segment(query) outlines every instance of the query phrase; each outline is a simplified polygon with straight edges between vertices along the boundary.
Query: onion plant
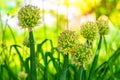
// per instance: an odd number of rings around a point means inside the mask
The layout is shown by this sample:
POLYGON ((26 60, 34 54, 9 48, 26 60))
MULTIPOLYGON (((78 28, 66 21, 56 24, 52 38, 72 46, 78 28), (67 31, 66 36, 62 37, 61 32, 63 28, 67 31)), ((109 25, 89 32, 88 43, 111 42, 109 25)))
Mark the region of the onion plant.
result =
POLYGON ((19 25, 23 28, 27 28, 29 33, 29 39, 30 53, 30 76, 31 78, 29 79, 33 80, 37 80, 36 71, 36 62, 35 47, 34 38, 32 29, 39 24, 40 16, 40 11, 38 7, 30 5, 26 5, 25 7, 22 7, 18 13, 18 15, 19 25))
POLYGON ((97 25, 99 34, 100 37, 98 45, 94 59, 91 67, 88 80, 94 80, 95 73, 95 69, 96 69, 99 55, 101 47, 102 39, 104 36, 105 34, 106 36, 109 32, 108 20, 105 20, 101 18, 100 17, 98 21, 97 19, 97 23, 96 21, 97 25))

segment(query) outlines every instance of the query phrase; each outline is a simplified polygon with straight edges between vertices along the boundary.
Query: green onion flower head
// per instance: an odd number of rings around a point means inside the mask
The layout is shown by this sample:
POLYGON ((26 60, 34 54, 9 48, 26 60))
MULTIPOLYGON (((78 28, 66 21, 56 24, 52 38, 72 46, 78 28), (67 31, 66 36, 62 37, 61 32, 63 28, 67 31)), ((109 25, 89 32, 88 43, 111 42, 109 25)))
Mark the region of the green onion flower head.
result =
POLYGON ((78 36, 77 35, 74 31, 67 30, 63 31, 61 34, 60 32, 60 36, 58 38, 58 49, 59 51, 64 53, 65 55, 70 54, 72 53, 74 49, 74 45, 77 44, 78 40, 78 36))
POLYGON ((97 24, 99 33, 101 36, 106 35, 110 32, 109 31, 108 20, 100 19, 98 21, 97 19, 97 24))
POLYGON ((30 5, 26 5, 26 6, 21 8, 18 13, 18 17, 19 25, 23 28, 32 28, 38 25, 40 21, 40 11, 38 7, 30 5))
POLYGON ((92 62, 92 56, 93 56, 91 47, 90 47, 86 44, 76 44, 78 45, 74 46, 75 48, 74 53, 73 53, 71 58, 72 58, 73 65, 74 64, 78 66, 84 66, 82 67, 86 68, 86 66, 92 62))
POLYGON ((81 28, 80 31, 81 35, 88 40, 92 41, 97 37, 98 33, 98 29, 96 23, 88 21, 89 22, 87 22, 83 24, 82 24, 80 28, 81 28))

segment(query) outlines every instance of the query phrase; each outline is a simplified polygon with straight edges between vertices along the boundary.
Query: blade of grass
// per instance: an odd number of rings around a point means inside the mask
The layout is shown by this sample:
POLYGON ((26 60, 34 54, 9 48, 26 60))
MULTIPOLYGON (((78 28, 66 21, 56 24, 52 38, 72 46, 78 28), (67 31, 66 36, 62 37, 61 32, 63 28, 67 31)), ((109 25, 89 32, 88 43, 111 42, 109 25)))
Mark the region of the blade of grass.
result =
POLYGON ((15 75, 8 65, 7 66, 6 61, 4 61, 5 65, 4 63, 4 67, 7 71, 10 77, 11 76, 13 79, 14 80, 18 80, 17 75, 15 75))
POLYGON ((96 75, 101 73, 101 71, 102 73, 104 68, 107 64, 106 60, 104 63, 103 63, 99 66, 98 67, 95 72, 96 72, 96 75))
POLYGON ((43 57, 44 62, 46 62, 45 57, 46 53, 44 54, 42 47, 44 43, 45 44, 48 40, 50 42, 51 50, 51 52, 47 52, 48 53, 47 56, 48 57, 49 55, 50 59, 47 63, 48 65, 51 60, 53 64, 55 69, 56 69, 56 70, 58 74, 57 78, 58 76, 57 80, 60 80, 60 70, 61 70, 59 66, 57 65, 60 63, 59 60, 58 60, 53 57, 54 51, 55 49, 58 53, 59 55, 59 53, 56 48, 53 47, 53 43, 52 40, 46 39, 44 41, 39 44, 37 44, 37 53, 41 53, 42 55, 42 59, 43 57))
POLYGON ((106 77, 107 73, 107 72, 111 71, 110 72, 113 78, 114 74, 112 70, 113 70, 112 67, 113 69, 112 65, 113 66, 115 62, 118 58, 120 55, 120 48, 118 48, 115 52, 109 59, 107 62, 108 64, 106 66, 106 70, 103 74, 102 78, 104 79, 106 77))
POLYGON ((56 62, 54 57, 53 56, 51 52, 48 52, 48 57, 49 55, 50 59, 48 62, 48 64, 49 64, 51 60, 54 66, 56 71, 58 71, 58 66, 57 62, 56 62))
POLYGON ((43 44, 45 44, 48 40, 49 39, 46 39, 39 44, 37 44, 37 49, 36 54, 41 53, 42 55, 43 60, 45 56, 44 57, 44 53, 42 48, 43 44))
POLYGON ((56 51, 57 51, 58 57, 57 56, 58 67, 57 72, 58 70, 58 76, 57 74, 58 78, 57 80, 60 80, 60 73, 62 69, 61 70, 61 65, 62 63, 60 61, 60 53, 63 57, 63 54, 59 52, 60 51, 56 48, 53 49, 56 51))
POLYGON ((16 45, 16 41, 15 36, 13 32, 13 31, 9 25, 8 26, 8 27, 10 30, 12 36, 15 43, 16 45))
MULTIPOLYGON (((119 80, 120 78, 119 74, 120 76, 120 68, 119 70, 114 72, 115 78, 117 78, 117 80, 119 80)), ((108 79, 109 80, 111 79, 111 75, 108 79)))
MULTIPOLYGON (((43 80, 46 80, 47 76, 46 78, 46 68, 47 64, 46 60, 47 62, 46 58, 47 60, 47 56, 48 55, 44 54, 42 47, 44 43, 45 44, 48 40, 49 39, 46 39, 39 44, 37 44, 37 48, 36 55, 40 55, 37 53, 41 53, 43 61, 44 61, 45 65, 46 66, 42 68, 43 72, 44 72, 43 75, 43 80)), ((41 65, 42 65, 42 64, 41 63, 41 65)))
POLYGON ((54 53, 54 49, 52 40, 46 39, 39 44, 37 44, 37 49, 36 53, 40 53, 38 52, 42 53, 43 58, 44 58, 43 49, 42 48, 43 44, 44 44, 48 41, 50 41, 51 48, 51 52, 54 53))
POLYGON ((120 53, 120 46, 113 54, 109 59, 108 62, 113 62, 119 57, 120 53))
POLYGON ((44 74, 44 80, 47 80, 47 70, 48 64, 47 59, 49 52, 46 52, 45 55, 44 64, 45 62, 44 74))
MULTIPOLYGON (((25 70, 28 74, 29 75, 29 60, 30 60, 30 57, 27 58, 27 57, 25 61, 23 60, 23 58, 19 50, 18 49, 18 47, 21 48, 21 46, 18 45, 12 45, 10 46, 10 53, 11 53, 13 47, 17 53, 19 57, 20 61, 23 67, 24 66, 25 67, 25 70)), ((28 78, 26 79, 29 80, 28 78)), ((27 76, 28 77, 28 76, 27 76)))
POLYGON ((48 40, 50 41, 51 49, 51 53, 54 53, 54 49, 52 40, 48 40))
POLYGON ((109 67, 113 65, 114 65, 114 63, 116 60, 116 58, 117 60, 120 54, 120 48, 118 48, 108 60, 108 61, 105 62, 98 67, 95 72, 97 73, 95 74, 100 76, 97 76, 97 80, 100 79, 98 80, 102 80, 106 77, 107 73, 110 69, 109 67), (110 65, 109 66, 109 64, 110 64, 110 65), (102 75, 99 75, 100 74, 102 75))
POLYGON ((11 45, 10 48, 10 52, 11 54, 12 48, 13 46, 16 51, 19 57, 20 61, 24 67, 24 63, 25 65, 23 58, 20 53, 20 52, 17 47, 22 48, 18 45, 11 45))
POLYGON ((120 51, 120 48, 118 48, 108 60, 109 61, 106 61, 99 66, 96 70, 95 72, 97 72, 101 70, 102 70, 102 67, 103 69, 105 65, 109 62, 115 61, 115 58, 116 60, 118 56, 119 58, 120 53, 119 55, 120 51))

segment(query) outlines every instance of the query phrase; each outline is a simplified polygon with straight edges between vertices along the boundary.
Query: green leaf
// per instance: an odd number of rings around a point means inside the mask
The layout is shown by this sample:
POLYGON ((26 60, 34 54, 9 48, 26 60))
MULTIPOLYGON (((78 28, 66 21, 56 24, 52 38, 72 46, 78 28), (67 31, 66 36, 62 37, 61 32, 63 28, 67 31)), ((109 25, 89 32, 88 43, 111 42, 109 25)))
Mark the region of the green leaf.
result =
MULTIPOLYGON (((96 79, 99 80, 103 80, 106 76, 109 71, 111 72, 112 68, 112 66, 113 66, 115 62, 118 58, 120 55, 120 48, 118 48, 108 60, 103 63, 97 68, 95 72, 97 73, 95 73, 96 75, 96 79)), ((115 76, 115 73, 118 71, 114 72, 113 72, 110 74, 115 76)), ((111 77, 111 76, 110 75, 110 77, 111 77)), ((108 78, 108 80, 109 80, 109 79, 108 78)))
POLYGON ((46 39, 39 44, 37 44, 37 49, 36 54, 39 53, 43 54, 42 55, 43 60, 45 58, 44 53, 42 48, 43 44, 44 44, 49 40, 47 39, 46 39))
POLYGON ((21 48, 21 46, 17 45, 11 45, 10 48, 10 54, 12 50, 12 47, 15 49, 19 57, 20 61, 24 67, 25 64, 23 58, 20 53, 20 52, 17 47, 21 48))
POLYGON ((10 30, 12 36, 15 43, 16 45, 16 41, 15 36, 13 32, 13 31, 9 25, 8 26, 8 27, 10 30))
POLYGON ((8 65, 7 66, 6 61, 4 61, 5 65, 4 63, 4 67, 7 71, 9 75, 9 76, 13 78, 13 80, 18 80, 17 75, 15 75, 8 65))
POLYGON ((120 46, 113 54, 109 59, 108 62, 113 62, 119 57, 120 53, 120 46))

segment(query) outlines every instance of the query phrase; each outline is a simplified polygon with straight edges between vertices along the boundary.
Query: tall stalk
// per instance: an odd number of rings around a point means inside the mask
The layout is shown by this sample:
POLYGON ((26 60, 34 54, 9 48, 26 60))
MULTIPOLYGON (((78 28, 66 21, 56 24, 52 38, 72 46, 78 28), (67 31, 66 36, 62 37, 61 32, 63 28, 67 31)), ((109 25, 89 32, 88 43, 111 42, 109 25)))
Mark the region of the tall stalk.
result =
POLYGON ((90 71, 88 80, 94 80, 95 71, 97 64, 100 51, 101 47, 102 40, 102 36, 100 36, 100 38, 96 52, 94 59, 92 63, 92 65, 90 71))
POLYGON ((36 61, 35 48, 34 39, 32 29, 39 24, 40 16, 40 9, 36 6, 31 5, 27 5, 23 7, 22 7, 18 13, 18 15, 19 25, 23 28, 28 28, 29 35, 29 39, 30 53, 30 73, 29 78, 32 80, 37 80, 36 71, 36 61))
POLYGON ((85 79, 86 75, 85 70, 82 65, 81 67, 80 65, 77 75, 77 80, 87 80, 85 79))
POLYGON ((64 57, 63 68, 60 76, 60 80, 66 80, 66 78, 68 67, 69 62, 68 55, 65 55, 64 57))
POLYGON ((33 31, 29 31, 29 35, 30 47, 30 71, 31 69, 30 74, 31 80, 37 80, 36 71, 36 60, 35 51, 35 47, 34 40, 33 31))

